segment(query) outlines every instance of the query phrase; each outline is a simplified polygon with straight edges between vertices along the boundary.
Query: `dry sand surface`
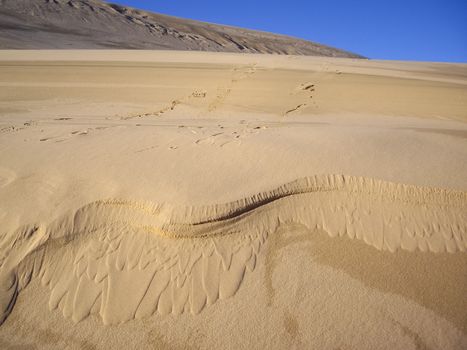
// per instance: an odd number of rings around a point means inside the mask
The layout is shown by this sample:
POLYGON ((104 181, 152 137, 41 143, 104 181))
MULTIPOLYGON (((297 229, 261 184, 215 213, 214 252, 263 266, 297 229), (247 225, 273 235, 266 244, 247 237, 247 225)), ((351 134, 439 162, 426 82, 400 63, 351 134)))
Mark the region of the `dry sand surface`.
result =
POLYGON ((0 314, 0 347, 54 349, 146 348, 165 349, 467 349, 467 65, 217 53, 124 51, 5 51, 0 52, 0 314))

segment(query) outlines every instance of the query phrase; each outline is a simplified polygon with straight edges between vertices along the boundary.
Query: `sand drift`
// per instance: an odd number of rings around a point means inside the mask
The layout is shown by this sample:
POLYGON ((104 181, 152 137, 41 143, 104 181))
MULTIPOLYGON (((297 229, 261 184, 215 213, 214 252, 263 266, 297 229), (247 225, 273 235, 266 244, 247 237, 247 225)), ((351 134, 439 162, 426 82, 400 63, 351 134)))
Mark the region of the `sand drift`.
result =
POLYGON ((26 287, 32 277, 40 278, 43 285, 51 288, 50 309, 60 308, 65 316, 77 322, 92 313, 98 313, 106 324, 118 323, 155 314, 179 314, 185 311, 197 314, 207 305, 234 295, 240 286, 245 272, 254 270, 259 250, 270 234, 274 234, 281 224, 296 223, 305 225, 312 235, 314 230, 324 230, 332 237, 345 236, 360 239, 380 250, 395 251, 400 248, 411 251, 450 252, 467 250, 467 192, 409 186, 370 179, 335 175, 304 178, 272 190, 230 203, 200 207, 170 208, 171 206, 114 200, 107 200, 91 203, 45 227, 32 225, 6 237, 13 237, 13 241, 4 240, 1 244, 3 260, 1 272, 3 320, 11 312, 18 292, 26 287))

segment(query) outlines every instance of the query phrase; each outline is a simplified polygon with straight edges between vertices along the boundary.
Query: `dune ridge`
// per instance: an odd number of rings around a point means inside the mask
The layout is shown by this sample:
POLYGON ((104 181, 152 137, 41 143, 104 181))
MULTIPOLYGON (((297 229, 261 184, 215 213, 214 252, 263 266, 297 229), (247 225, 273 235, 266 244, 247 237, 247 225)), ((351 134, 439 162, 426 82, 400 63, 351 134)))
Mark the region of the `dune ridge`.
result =
POLYGON ((92 314, 99 314, 105 324, 121 323, 134 318, 144 318, 156 313, 163 314, 200 313, 205 306, 233 296, 240 286, 247 270, 253 271, 262 246, 281 224, 293 222, 304 225, 310 230, 325 230, 331 237, 344 236, 360 239, 378 249, 393 252, 400 248, 408 251, 453 252, 467 250, 467 192, 399 184, 367 178, 341 175, 317 175, 296 180, 269 191, 259 193, 233 202, 195 207, 176 207, 171 205, 112 199, 93 202, 49 224, 38 224, 22 227, 15 232, 2 234, 0 275, 2 323, 12 310, 19 292, 26 287, 32 278, 39 278, 51 291, 49 309, 60 308, 64 316, 77 322, 92 314))

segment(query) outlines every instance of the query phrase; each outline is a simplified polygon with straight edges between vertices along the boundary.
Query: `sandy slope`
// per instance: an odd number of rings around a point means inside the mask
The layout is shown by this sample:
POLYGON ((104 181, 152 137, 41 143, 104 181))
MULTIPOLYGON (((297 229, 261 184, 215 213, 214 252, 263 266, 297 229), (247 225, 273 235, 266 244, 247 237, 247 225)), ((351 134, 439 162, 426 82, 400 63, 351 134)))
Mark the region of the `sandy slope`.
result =
POLYGON ((35 345, 40 348, 220 348, 421 349, 426 348, 461 349, 467 347, 467 256, 467 69, 466 65, 372 61, 346 59, 177 52, 77 51, 4 51, 0 53, 0 271, 0 346, 35 345))
POLYGON ((217 24, 208 23, 165 15, 114 4, 99 0, 0 0, 0 49, 134 49, 199 51, 288 54, 337 57, 362 58, 362 56, 313 42, 288 36, 217 24))

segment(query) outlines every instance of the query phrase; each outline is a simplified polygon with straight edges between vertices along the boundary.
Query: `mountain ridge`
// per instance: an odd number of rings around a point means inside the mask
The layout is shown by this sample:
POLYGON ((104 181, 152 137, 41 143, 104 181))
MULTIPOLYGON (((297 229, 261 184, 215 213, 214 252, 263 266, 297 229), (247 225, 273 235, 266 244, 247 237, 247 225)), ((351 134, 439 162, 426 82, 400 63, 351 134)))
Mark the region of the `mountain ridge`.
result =
POLYGON ((145 11, 117 4, 96 0, 0 0, 0 49, 155 49, 233 52, 302 55, 359 58, 364 58, 363 56, 328 46, 289 36, 225 25, 204 22, 145 11))

